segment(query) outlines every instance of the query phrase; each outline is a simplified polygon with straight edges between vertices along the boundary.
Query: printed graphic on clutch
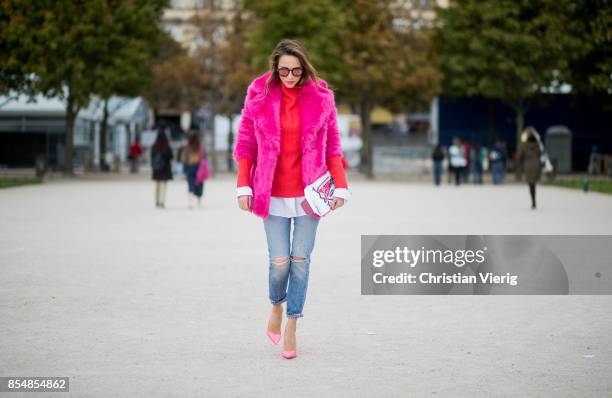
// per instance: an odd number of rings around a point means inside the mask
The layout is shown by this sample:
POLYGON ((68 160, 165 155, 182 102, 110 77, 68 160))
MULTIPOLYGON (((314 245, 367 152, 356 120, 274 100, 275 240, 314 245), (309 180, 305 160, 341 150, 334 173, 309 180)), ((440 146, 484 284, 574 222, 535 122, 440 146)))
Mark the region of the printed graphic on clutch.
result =
POLYGON ((316 189, 316 191, 321 199, 323 199, 328 205, 334 193, 333 178, 326 178, 316 189))

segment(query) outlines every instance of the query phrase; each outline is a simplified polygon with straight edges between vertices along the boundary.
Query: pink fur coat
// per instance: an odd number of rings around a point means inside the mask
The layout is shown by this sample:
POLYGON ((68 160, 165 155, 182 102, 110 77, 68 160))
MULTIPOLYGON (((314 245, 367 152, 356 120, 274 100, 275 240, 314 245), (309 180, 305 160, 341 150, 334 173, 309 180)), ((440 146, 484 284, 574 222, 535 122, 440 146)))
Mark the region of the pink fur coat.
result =
MULTIPOLYGON (((251 186, 253 191, 252 212, 259 217, 267 218, 269 214, 269 206, 276 163, 280 152, 280 110, 282 93, 280 85, 271 80, 267 96, 265 92, 265 84, 270 72, 268 71, 252 81, 248 88, 233 155, 235 162, 242 158, 250 158, 254 160, 251 172, 251 186)), ((313 182, 327 171, 327 159, 333 156, 342 156, 335 103, 334 94, 323 79, 317 86, 310 78, 299 90, 300 125, 302 154, 302 183, 305 187, 313 182)), ((346 161, 342 158, 343 164, 346 168, 346 161)))

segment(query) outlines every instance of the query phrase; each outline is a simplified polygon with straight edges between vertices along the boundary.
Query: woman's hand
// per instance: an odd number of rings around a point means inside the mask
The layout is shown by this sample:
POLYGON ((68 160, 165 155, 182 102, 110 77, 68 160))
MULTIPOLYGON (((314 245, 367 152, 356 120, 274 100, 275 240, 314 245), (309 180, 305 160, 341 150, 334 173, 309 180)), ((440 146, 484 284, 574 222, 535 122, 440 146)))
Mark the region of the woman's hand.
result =
POLYGON ((334 196, 332 198, 331 209, 334 210, 344 205, 344 200, 345 199, 334 196))
POLYGON ((238 197, 238 202, 239 208, 245 211, 251 211, 252 200, 252 196, 250 195, 242 195, 238 197))

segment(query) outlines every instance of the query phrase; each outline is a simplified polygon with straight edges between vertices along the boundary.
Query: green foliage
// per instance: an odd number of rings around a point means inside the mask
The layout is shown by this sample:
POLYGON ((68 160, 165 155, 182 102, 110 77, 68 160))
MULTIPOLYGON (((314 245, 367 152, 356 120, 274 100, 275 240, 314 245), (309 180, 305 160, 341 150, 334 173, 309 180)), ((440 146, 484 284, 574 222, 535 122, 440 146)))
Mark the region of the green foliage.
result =
POLYGON ((142 1, 138 2, 116 1, 108 10, 110 18, 106 18, 107 26, 103 28, 106 33, 106 42, 103 51, 105 55, 91 72, 97 82, 95 92, 105 98, 115 95, 134 96, 140 95, 151 79, 150 60, 158 51, 165 34, 159 29, 158 24, 165 1, 142 1))
POLYGON ((580 29, 576 34, 580 37, 581 43, 584 47, 583 56, 573 60, 571 64, 572 75, 571 80, 572 86, 578 94, 585 95, 597 99, 601 102, 610 106, 612 91, 612 0, 598 0, 584 1, 577 2, 573 18, 580 23, 580 29))
MULTIPOLYGON (((589 181, 589 191, 605 193, 612 194, 612 180, 608 179, 601 179, 593 179, 589 181)), ((569 188, 573 189, 582 190, 584 182, 581 180, 575 179, 571 179, 567 180, 563 179, 564 180, 555 180, 550 184, 552 185, 565 188, 569 188)))
POLYGON ((572 18, 576 6, 572 0, 544 0, 535 2, 526 0, 455 0, 448 9, 439 9, 440 27, 438 41, 443 58, 444 88, 447 93, 466 96, 478 95, 500 99, 516 109, 523 109, 526 102, 536 96, 540 91, 567 81, 570 60, 581 55, 583 47, 579 37, 575 35, 580 23, 572 18))
POLYGON ((340 7, 334 2, 328 1, 304 0, 299 2, 284 0, 244 0, 244 10, 253 14, 253 29, 246 33, 253 52, 253 65, 262 70, 267 69, 270 54, 279 41, 290 38, 300 40, 308 50, 312 63, 323 76, 335 71, 339 44, 331 40, 342 22, 342 13, 340 7))
POLYGON ((157 24, 166 2, 161 0, 150 1, 89 0, 83 1, 53 0, 26 1, 22 0, 1 0, 0 5, 0 41, 4 49, 0 53, 0 79, 3 89, 28 89, 52 96, 65 97, 69 94, 76 109, 86 105, 91 94, 96 93, 106 97, 114 93, 123 94, 135 94, 146 82, 146 67, 148 59, 156 47, 159 29, 157 24))
POLYGON ((39 92, 47 96, 55 96, 66 99, 65 172, 72 175, 73 136, 74 122, 79 110, 89 102, 92 94, 98 94, 105 98, 113 94, 137 95, 147 82, 147 63, 158 44, 159 30, 158 23, 167 0, 36 0, 0 0, 0 42, 2 46, 0 53, 0 90, 7 91, 11 89, 31 93, 39 92))
POLYGON ((305 45, 313 63, 322 77, 326 79, 336 90, 339 99, 355 104, 367 101, 397 110, 405 110, 407 106, 424 106, 438 90, 439 80, 436 57, 432 50, 430 32, 394 29, 393 21, 396 16, 391 7, 393 2, 386 0, 381 1, 353 0, 320 1, 308 0, 297 2, 286 0, 246 0, 245 8, 254 13, 257 23, 250 37, 256 57, 256 64, 263 69, 268 68, 268 57, 277 43, 284 38, 298 39, 305 45))
POLYGON ((0 178, 0 189, 6 188, 10 188, 15 187, 27 185, 38 184, 42 183, 42 180, 33 178, 0 178))
POLYGON ((427 29, 416 30, 409 27, 400 28, 394 26, 394 21, 400 19, 405 23, 414 23, 409 12, 402 13, 391 7, 397 3, 399 9, 405 11, 411 7, 411 2, 404 2, 355 0, 357 1, 339 1, 343 15, 343 25, 332 40, 338 43, 338 51, 336 65, 341 74, 336 82, 342 98, 354 103, 370 102, 387 107, 394 111, 402 111, 428 106, 431 99, 439 90, 438 60, 431 44, 431 31, 427 29))
POLYGON ((321 76, 330 83, 336 94, 336 100, 347 102, 359 110, 363 129, 362 136, 364 143, 361 156, 362 168, 370 178, 373 174, 370 113, 376 105, 383 105, 396 112, 425 107, 439 90, 440 77, 437 58, 431 43, 431 32, 426 28, 417 30, 413 23, 407 27, 395 26, 395 22, 411 22, 412 1, 371 0, 347 0, 325 1, 305 0, 298 2, 286 0, 248 0, 245 7, 254 13, 257 21, 250 39, 254 46, 257 62, 263 69, 268 67, 267 58, 277 43, 284 38, 298 39, 306 46, 312 61, 321 76))

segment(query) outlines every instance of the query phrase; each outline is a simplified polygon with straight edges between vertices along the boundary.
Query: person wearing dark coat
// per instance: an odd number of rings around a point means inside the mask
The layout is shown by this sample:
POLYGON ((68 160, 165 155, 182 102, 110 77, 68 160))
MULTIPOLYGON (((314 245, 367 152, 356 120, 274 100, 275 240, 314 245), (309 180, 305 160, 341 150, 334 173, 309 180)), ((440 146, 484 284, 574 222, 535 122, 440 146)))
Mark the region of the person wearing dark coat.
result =
POLYGON ((505 149, 501 141, 497 141, 495 145, 491 150, 489 154, 490 166, 493 184, 502 184, 504 180, 507 160, 507 154, 505 149))
POLYGON ((439 186, 441 181, 441 177, 443 170, 443 162, 445 157, 444 152, 441 145, 437 144, 432 154, 433 167, 434 175, 434 182, 436 186, 439 186))
POLYGON ((523 141, 518 147, 516 162, 518 175, 524 174, 529 187, 532 204, 532 209, 536 209, 536 184, 539 180, 541 176, 541 154, 540 137, 536 130, 532 127, 528 127, 522 135, 523 141))
POLYGON ((162 128, 157 135, 156 140, 151 149, 152 179, 156 182, 155 194, 156 202, 156 207, 161 208, 165 208, 165 201, 167 186, 167 181, 173 178, 172 174, 171 163, 173 158, 173 154, 169 144, 168 139, 162 128))
POLYGON ((184 166, 183 167, 186 177, 188 185, 188 208, 193 208, 193 202, 196 198, 199 206, 201 206, 201 201, 204 186, 203 182, 198 183, 197 178, 197 174, 200 167, 200 160, 205 156, 199 135, 195 132, 191 132, 188 138, 188 143, 184 147, 179 157, 184 166))

